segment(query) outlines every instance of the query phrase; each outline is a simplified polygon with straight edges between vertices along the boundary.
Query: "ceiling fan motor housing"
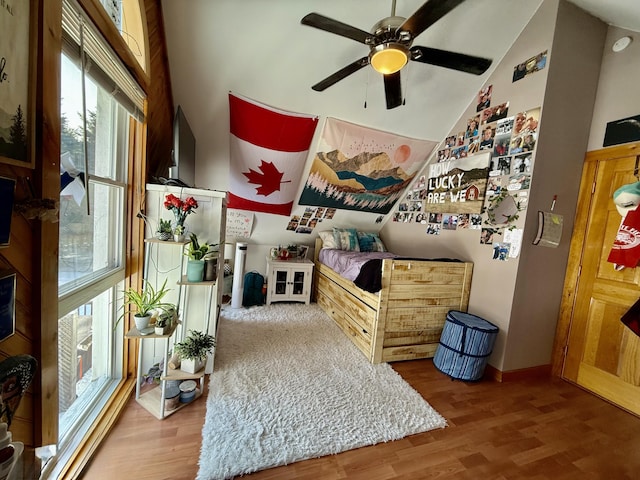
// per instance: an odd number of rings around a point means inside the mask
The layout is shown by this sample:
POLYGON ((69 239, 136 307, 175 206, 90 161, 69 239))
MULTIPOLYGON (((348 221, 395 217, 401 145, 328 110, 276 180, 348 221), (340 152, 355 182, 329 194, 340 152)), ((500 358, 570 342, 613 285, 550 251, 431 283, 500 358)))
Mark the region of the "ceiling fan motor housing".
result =
POLYGON ((398 42, 400 41, 404 42, 412 40, 409 35, 407 39, 407 32, 397 32, 398 28, 403 24, 406 19, 400 16, 393 16, 382 19, 373 26, 371 31, 375 38, 372 39, 373 44, 393 42, 398 42), (406 34, 404 35, 398 35, 400 34, 406 34))

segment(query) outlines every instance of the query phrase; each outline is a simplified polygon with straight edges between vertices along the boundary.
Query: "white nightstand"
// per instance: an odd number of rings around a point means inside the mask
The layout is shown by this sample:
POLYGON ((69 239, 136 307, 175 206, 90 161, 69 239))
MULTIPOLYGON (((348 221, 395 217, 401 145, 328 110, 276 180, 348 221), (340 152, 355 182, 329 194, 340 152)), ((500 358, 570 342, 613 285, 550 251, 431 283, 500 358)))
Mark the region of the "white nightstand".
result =
POLYGON ((311 286, 312 282, 314 265, 312 261, 307 259, 301 260, 273 260, 267 256, 267 275, 268 283, 266 303, 268 306, 273 302, 281 301, 302 302, 306 304, 310 304, 311 286))

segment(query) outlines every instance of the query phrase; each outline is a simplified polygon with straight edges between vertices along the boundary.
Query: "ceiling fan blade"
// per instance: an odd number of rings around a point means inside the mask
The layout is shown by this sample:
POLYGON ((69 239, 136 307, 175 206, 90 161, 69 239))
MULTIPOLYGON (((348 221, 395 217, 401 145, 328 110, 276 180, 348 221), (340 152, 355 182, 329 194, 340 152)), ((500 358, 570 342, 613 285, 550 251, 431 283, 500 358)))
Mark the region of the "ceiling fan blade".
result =
POLYGON ((491 66, 492 60, 484 58, 422 46, 415 46, 411 48, 411 60, 434 65, 478 75, 482 74, 491 66))
POLYGON ((322 91, 338 82, 339 81, 354 73, 369 64, 369 60, 368 56, 361 58, 341 69, 336 72, 323 80, 312 86, 312 89, 316 91, 322 91))
POLYGON ((324 16, 317 13, 310 13, 303 17, 300 23, 348 38, 363 43, 367 43, 367 39, 373 38, 371 34, 365 31, 338 21, 324 16))
POLYGON ((384 75, 384 81, 387 109, 396 108, 402 104, 402 93, 401 84, 400 71, 392 74, 388 74, 384 75))
POLYGON ((430 0, 425 3, 407 19, 403 23, 398 29, 398 31, 409 31, 413 39, 416 37, 465 0, 430 0))

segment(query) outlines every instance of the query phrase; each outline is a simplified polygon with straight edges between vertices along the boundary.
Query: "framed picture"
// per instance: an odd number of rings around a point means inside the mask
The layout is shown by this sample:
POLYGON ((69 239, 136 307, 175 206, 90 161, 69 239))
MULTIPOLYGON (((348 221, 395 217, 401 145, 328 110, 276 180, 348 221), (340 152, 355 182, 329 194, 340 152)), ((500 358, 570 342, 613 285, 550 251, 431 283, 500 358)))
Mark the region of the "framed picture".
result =
POLYGON ((16 273, 4 271, 0 273, 0 342, 11 336, 15 333, 15 303, 16 281, 16 273))
POLYGON ((0 162, 31 168, 34 168, 35 113, 34 108, 35 99, 36 39, 36 2, 29 0, 13 0, 10 5, 1 0, 0 17, 0 162))
POLYGON ((300 245, 298 248, 298 258, 303 260, 307 258, 308 251, 309 247, 305 245, 300 245))
POLYGON ((14 196, 16 181, 13 179, 0 177, 0 198, 3 200, 0 203, 0 247, 8 246, 10 238, 11 224, 14 200, 14 196))

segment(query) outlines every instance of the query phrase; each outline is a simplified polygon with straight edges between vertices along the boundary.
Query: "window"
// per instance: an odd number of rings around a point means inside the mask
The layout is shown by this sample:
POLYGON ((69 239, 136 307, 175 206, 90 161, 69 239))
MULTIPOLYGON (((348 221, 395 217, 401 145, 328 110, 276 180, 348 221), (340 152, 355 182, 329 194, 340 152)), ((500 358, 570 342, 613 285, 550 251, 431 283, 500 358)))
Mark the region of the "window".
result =
POLYGON ((100 0, 100 2, 119 32, 125 42, 143 70, 147 71, 148 57, 148 50, 142 24, 141 11, 137 0, 100 0))
POLYGON ((87 158, 89 195, 87 197, 84 186, 84 138, 83 105, 77 92, 82 89, 81 71, 67 55, 63 55, 61 88, 62 92, 61 107, 62 136, 61 159, 62 187, 60 199, 59 286, 62 295, 67 294, 84 285, 123 267, 124 257, 122 246, 126 163, 128 126, 128 114, 107 92, 88 78, 84 81, 87 115, 86 128, 87 158), (88 213, 87 199, 89 203, 90 216, 88 213))
POLYGON ((77 101, 82 70, 64 53, 62 59, 61 97, 62 129, 61 171, 63 175, 60 198, 59 275, 58 367, 59 371, 59 451, 71 451, 122 377, 122 327, 114 328, 118 315, 117 300, 123 288, 125 258, 123 244, 124 232, 127 148, 129 114, 104 89, 89 78, 84 79, 87 119, 85 127, 82 102, 77 101), (88 175, 83 175, 86 130, 88 175), (83 186, 88 183, 88 192, 83 186))
POLYGON ((59 399, 57 457, 45 467, 45 478, 58 478, 64 467, 121 381, 124 373, 123 322, 119 322, 125 275, 125 258, 127 179, 131 118, 141 119, 145 95, 102 37, 83 14, 74 0, 63 0, 63 52, 61 56, 61 170, 58 290, 58 377, 59 399))

